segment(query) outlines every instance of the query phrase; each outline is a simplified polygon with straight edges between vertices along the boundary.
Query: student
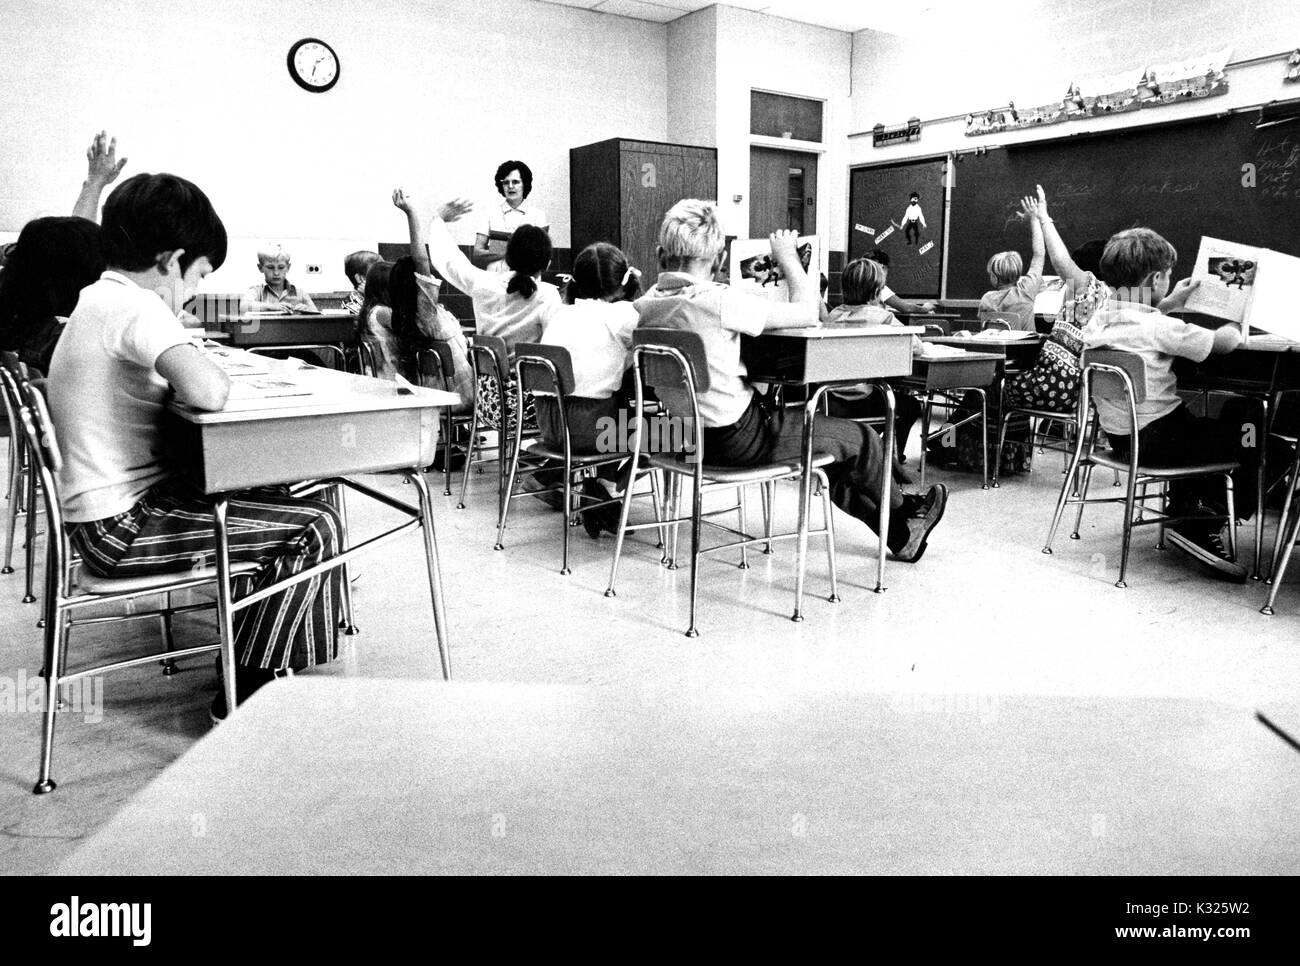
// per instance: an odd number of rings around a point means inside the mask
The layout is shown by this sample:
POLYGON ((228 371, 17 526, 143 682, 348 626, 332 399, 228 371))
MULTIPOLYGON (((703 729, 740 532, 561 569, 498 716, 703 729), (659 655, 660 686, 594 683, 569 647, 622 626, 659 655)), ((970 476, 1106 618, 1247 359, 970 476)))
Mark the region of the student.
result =
MULTIPOLYGON (((125 181, 108 199, 103 216, 104 251, 108 270, 82 293, 53 358, 47 387, 51 412, 65 458, 59 473, 60 496, 71 540, 89 571, 105 578, 188 571, 199 561, 211 562, 215 544, 212 503, 165 463, 164 408, 172 398, 200 410, 222 410, 231 386, 225 372, 194 345, 176 315, 204 277, 223 263, 228 245, 225 229, 204 193, 189 181, 167 174, 139 174, 125 181)), ((283 590, 236 614, 237 693, 242 699, 281 670, 328 662, 336 656, 337 570, 283 590)), ((252 577, 253 591, 333 557, 339 544, 340 521, 329 504, 268 490, 235 495, 230 501, 230 559, 264 565, 252 577)), ((214 720, 226 715, 224 692, 213 705, 214 720)))
MULTIPOLYGON (((842 272, 841 285, 844 302, 826 315, 826 323, 848 322, 877 325, 902 325, 892 313, 879 305, 879 293, 884 284, 885 269, 867 257, 851 261, 842 272)), ((832 389, 826 394, 829 416, 852 419, 885 417, 885 394, 868 385, 832 389)), ((921 405, 910 393, 896 393, 895 435, 897 456, 900 462, 905 462, 903 456, 911 430, 922 411, 921 405)), ((913 354, 918 354, 924 349, 919 340, 913 337, 913 354)))
POLYGON ((352 289, 344 300, 341 307, 354 316, 358 316, 365 300, 365 282, 367 273, 372 266, 383 260, 377 252, 359 250, 345 257, 344 270, 352 289))
MULTIPOLYGON (((622 251, 610 243, 598 242, 583 249, 574 261, 572 277, 564 292, 565 303, 547 321, 540 342, 569 349, 574 373, 574 392, 565 405, 572 453, 593 454, 600 452, 600 437, 608 435, 607 427, 620 425, 620 412, 627 409, 630 396, 626 386, 633 335, 639 316, 632 302, 640 293, 638 273, 629 265, 622 251)), ((534 396, 538 424, 544 439, 550 446, 563 447, 557 402, 552 396, 541 394, 534 396)), ((598 537, 602 529, 615 532, 620 509, 613 505, 582 515, 589 536, 598 537)), ((584 480, 583 493, 596 500, 608 500, 613 496, 597 479, 584 480)), ((616 476, 616 468, 610 467, 604 476, 616 476)))
MULTIPOLYGON (((546 323, 561 304, 559 291, 554 285, 541 281, 541 276, 550 264, 552 248, 549 236, 542 228, 525 224, 516 229, 507 245, 506 262, 512 274, 506 275, 473 267, 455 243, 445 225, 471 211, 471 204, 457 198, 435 212, 430 222, 427 235, 431 265, 441 276, 472 298, 478 333, 503 338, 513 366, 513 348, 518 343, 538 342, 546 323)), ((478 386, 480 412, 492 428, 500 428, 501 401, 497 397, 494 382, 483 376, 478 386)), ((512 375, 506 390, 508 412, 513 420, 517 400, 512 375)), ((525 425, 533 425, 535 419, 528 404, 524 417, 525 425)), ((397 189, 395 201, 403 189, 397 189)))
POLYGON ((81 290, 98 279, 105 267, 98 221, 100 199, 104 190, 117 178, 128 159, 116 159, 116 138, 110 140, 106 132, 98 133, 87 150, 88 173, 70 217, 53 216, 36 219, 24 226, 17 241, 8 248, 9 269, 0 275, 0 349, 17 352, 22 362, 43 374, 48 372, 52 356, 67 319, 76 305, 81 290))
POLYGON ((1023 259, 1017 251, 1006 251, 995 254, 987 263, 989 282, 995 289, 984 294, 979 302, 978 317, 982 324, 998 319, 1008 322, 1012 330, 1036 332, 1034 309, 1035 299, 1042 286, 1042 273, 1045 255, 1042 227, 1038 219, 1021 212, 1020 218, 1028 220, 1031 230, 1032 255, 1028 273, 1023 272, 1023 259))
POLYGON ((1037 198, 1022 198, 1022 210, 1026 217, 1037 220, 1043 234, 1046 251, 1055 272, 1065 283, 1064 299, 1050 333, 1032 367, 1006 381, 1003 396, 1006 405, 1073 414, 1077 403, 1080 375, 1081 331, 1110 297, 1110 289, 1096 277, 1105 241, 1091 241, 1070 253, 1048 213, 1047 200, 1041 186, 1037 186, 1037 198))
POLYGON ((299 310, 314 313, 318 311, 309 294, 288 281, 287 275, 291 262, 289 254, 278 244, 258 251, 258 269, 262 272, 264 281, 250 287, 241 306, 242 311, 264 310, 291 312, 299 310))
MULTIPOLYGON (((441 282, 434 278, 420 217, 410 197, 399 188, 393 195, 393 202, 407 217, 411 253, 396 260, 389 274, 388 291, 391 302, 391 323, 399 354, 399 365, 406 378, 414 382, 427 381, 429 385, 456 393, 462 401, 455 411, 464 412, 473 408, 475 397, 473 370, 468 357, 468 343, 458 320, 437 303, 441 282), (418 370, 418 351, 434 340, 449 342, 453 359, 453 375, 444 387, 441 374, 422 375, 418 370)), ((454 218, 459 216, 454 207, 448 206, 446 213, 454 218)))
POLYGON ((389 281, 394 262, 380 261, 373 264, 367 272, 364 284, 365 299, 358 314, 358 334, 360 339, 370 345, 375 362, 378 377, 394 381, 398 372, 401 354, 392 327, 392 305, 389 290, 389 281))
MULTIPOLYGON (((1179 397, 1172 367, 1175 356, 1202 362, 1210 355, 1230 352, 1242 344, 1241 332, 1232 325, 1210 330, 1169 317, 1168 313, 1180 310, 1199 283, 1185 278, 1170 292, 1170 277, 1178 255, 1171 243, 1149 228, 1134 228, 1116 234, 1108 241, 1099 265, 1101 277, 1114 289, 1113 298, 1097 311, 1081 332, 1084 347, 1109 347, 1135 353, 1144 359, 1146 378, 1146 400, 1136 406, 1137 428, 1142 464, 1167 467, 1203 462, 1239 460, 1242 466, 1233 476, 1236 515, 1247 520, 1256 511, 1256 458, 1237 407, 1227 407, 1219 419, 1192 416, 1179 397)), ((1242 583, 1247 569, 1226 554, 1223 531, 1234 523, 1227 519, 1223 484, 1220 478, 1204 477, 1169 482, 1167 511, 1175 517, 1206 510, 1223 516, 1170 524, 1165 531, 1169 542, 1209 568, 1216 576, 1242 583)), ((1124 397, 1098 392, 1093 395, 1099 421, 1116 453, 1127 458, 1134 429, 1124 397)), ((1290 464, 1279 451, 1277 467, 1290 464)))
MULTIPOLYGON (((928 302, 917 304, 899 298, 887 284, 882 284, 876 303, 895 312, 906 315, 930 314, 934 312, 936 303, 928 302)), ((865 257, 881 266, 885 272, 885 281, 887 282, 890 259, 888 253, 878 247, 868 252, 865 257)))
MULTIPOLYGON (((772 254, 788 281, 790 302, 778 303, 734 291, 712 280, 726 243, 715 203, 692 199, 679 202, 668 212, 661 227, 658 252, 661 273, 655 286, 636 303, 641 327, 681 328, 701 334, 710 366, 710 387, 698 397, 705 459, 710 463, 740 467, 802 458, 803 420, 786 418, 785 408, 771 406, 751 389, 740 356, 740 335, 756 336, 769 329, 810 327, 818 325, 817 293, 796 255, 797 232, 783 231, 771 235, 772 254)), ((826 468, 834 502, 874 530, 879 526, 881 481, 886 472, 891 474, 890 503, 892 512, 886 543, 896 560, 917 562, 927 547, 927 538, 943 516, 948 491, 941 483, 931 487, 925 497, 903 495, 884 460, 882 442, 871 427, 841 419, 817 416, 814 426, 813 451, 832 453, 836 462, 826 468)), ((690 405, 681 392, 664 387, 660 395, 673 413, 688 411, 690 405)))

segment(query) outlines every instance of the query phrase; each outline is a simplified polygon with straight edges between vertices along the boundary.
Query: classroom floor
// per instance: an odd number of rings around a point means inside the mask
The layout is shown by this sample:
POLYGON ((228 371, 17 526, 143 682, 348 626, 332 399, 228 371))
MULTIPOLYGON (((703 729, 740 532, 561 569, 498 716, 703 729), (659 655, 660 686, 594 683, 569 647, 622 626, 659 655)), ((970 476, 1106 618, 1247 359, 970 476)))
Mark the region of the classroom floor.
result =
MULTIPOLYGON (((688 569, 668 573, 644 539, 625 556, 617 599, 603 598, 613 538, 594 541, 573 530, 572 576, 559 576, 558 518, 534 499, 518 502, 503 552, 492 552, 495 473, 472 477, 468 510, 458 511, 433 480, 441 511, 437 521, 452 631, 454 676, 461 681, 576 683, 634 703, 685 689, 763 704, 793 691, 855 691, 909 698, 909 707, 937 714, 988 713, 1000 696, 1197 698, 1247 708, 1297 707, 1300 689, 1300 566, 1294 567, 1272 619, 1258 614, 1267 588, 1257 582, 1238 587, 1205 578, 1176 551, 1156 552, 1153 530, 1136 536, 1127 591, 1115 589, 1119 544, 1118 507, 1090 508, 1078 543, 1060 534, 1053 557, 1039 552, 1062 475, 1059 454, 1036 455, 1034 472, 983 493, 975 476, 936 472, 953 489, 947 514, 919 565, 889 564, 884 595, 871 593, 875 539, 859 522, 837 514, 841 603, 827 603, 825 554, 810 553, 806 623, 792 624, 793 548, 787 543, 772 557, 754 554, 748 572, 719 556, 702 565, 700 638, 685 639, 688 569)), ((216 686, 211 659, 199 658, 168 679, 151 665, 105 678, 102 721, 61 714, 53 753, 57 792, 32 796, 39 746, 39 715, 2 705, 0 717, 0 872, 47 873, 208 730, 208 711, 216 686)), ((363 561, 354 587, 359 634, 343 660, 316 673, 433 679, 438 674, 420 540, 408 536, 363 561)), ((41 664, 36 605, 22 605, 22 568, 0 579, 0 683, 21 694, 41 664)), ((75 631, 73 657, 121 648, 103 629, 75 631)), ((177 621, 180 642, 213 640, 211 616, 177 621)), ((357 535, 381 522, 382 511, 351 501, 351 525, 357 535)), ((1005 773, 1006 796, 1016 796, 1016 761, 988 761, 987 771, 1005 773)), ((787 485, 777 495, 781 523, 793 518, 797 494, 787 485)), ((930 830, 954 841, 952 872, 962 872, 958 824, 930 830)), ((1300 858, 1281 851, 1269 872, 1298 871, 1300 858)), ((411 495, 399 479, 384 477, 380 486, 399 495, 411 495)), ((1231 867, 1231 841, 1224 840, 1224 868, 1231 867)), ((1214 750, 1181 747, 1170 754, 1197 754, 1214 750)), ((1151 794, 1139 781, 1131 794, 1151 794)))

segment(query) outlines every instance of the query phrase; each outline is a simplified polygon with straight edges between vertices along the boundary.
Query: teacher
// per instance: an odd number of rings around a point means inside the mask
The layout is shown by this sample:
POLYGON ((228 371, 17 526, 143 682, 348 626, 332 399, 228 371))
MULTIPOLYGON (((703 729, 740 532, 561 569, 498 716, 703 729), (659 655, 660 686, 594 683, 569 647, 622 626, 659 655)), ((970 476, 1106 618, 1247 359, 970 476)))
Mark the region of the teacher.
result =
POLYGON ((507 160, 498 166, 494 180, 498 192, 504 200, 498 205, 488 206, 486 218, 479 227, 474 248, 475 262, 482 267, 499 272, 508 271, 504 261, 505 238, 521 225, 530 224, 549 231, 549 216, 541 207, 527 201, 532 189, 533 175, 527 164, 517 160, 507 160), (492 233, 496 233, 498 237, 493 240, 492 233))

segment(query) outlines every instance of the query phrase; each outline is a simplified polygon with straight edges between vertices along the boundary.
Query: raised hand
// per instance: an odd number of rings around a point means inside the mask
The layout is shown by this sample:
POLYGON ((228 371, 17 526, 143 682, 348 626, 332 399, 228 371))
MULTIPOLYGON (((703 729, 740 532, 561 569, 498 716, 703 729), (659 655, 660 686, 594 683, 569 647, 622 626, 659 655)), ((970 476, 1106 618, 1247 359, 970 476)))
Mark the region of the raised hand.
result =
POLYGON ((415 212, 416 208, 414 199, 404 188, 398 187, 393 190, 392 195, 392 202, 395 207, 404 212, 410 214, 415 212))
POLYGON ((116 179, 127 162, 128 158, 116 159, 116 139, 108 136, 106 131, 102 131, 95 135, 86 153, 88 164, 88 180, 106 186, 116 179))
POLYGON ((453 198, 440 206, 437 211, 438 216, 445 222, 450 223, 455 221, 472 211, 473 203, 463 198, 453 198))

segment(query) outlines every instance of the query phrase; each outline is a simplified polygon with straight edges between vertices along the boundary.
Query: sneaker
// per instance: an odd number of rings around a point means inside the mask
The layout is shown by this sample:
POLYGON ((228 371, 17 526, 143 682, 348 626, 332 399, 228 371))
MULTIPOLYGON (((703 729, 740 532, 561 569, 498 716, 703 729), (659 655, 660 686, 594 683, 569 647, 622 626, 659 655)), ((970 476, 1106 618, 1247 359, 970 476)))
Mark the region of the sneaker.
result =
POLYGON ((1194 525, 1184 524, 1180 526, 1167 528, 1165 536, 1168 543, 1184 551, 1209 569, 1214 576, 1237 583, 1244 583, 1248 575, 1247 569, 1228 554, 1222 530, 1216 532, 1205 528, 1198 529, 1194 525))
POLYGON ((941 520, 945 511, 948 492, 946 485, 939 483, 931 486, 907 519, 908 539, 904 546, 892 554, 894 559, 902 562, 913 563, 917 562, 925 552, 929 535, 941 520))
MULTIPOLYGON (((590 538, 598 539, 602 532, 617 533, 620 514, 619 504, 611 504, 602 507, 582 511, 581 517, 584 528, 590 538)), ((585 479, 582 485, 582 494, 592 500, 603 501, 611 499, 610 494, 602 484, 594 479, 585 479)))

